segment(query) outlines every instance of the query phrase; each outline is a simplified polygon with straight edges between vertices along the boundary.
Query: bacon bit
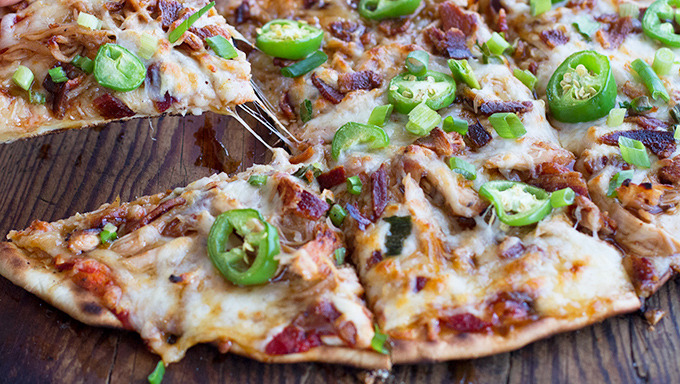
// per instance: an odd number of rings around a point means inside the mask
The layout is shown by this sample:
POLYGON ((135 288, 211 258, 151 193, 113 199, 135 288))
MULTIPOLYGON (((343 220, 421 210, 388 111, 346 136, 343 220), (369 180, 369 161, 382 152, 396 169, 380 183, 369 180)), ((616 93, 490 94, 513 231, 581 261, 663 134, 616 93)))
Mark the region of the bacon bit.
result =
POLYGON ((350 203, 346 205, 346 207, 349 214, 358 224, 360 230, 364 230, 371 222, 370 220, 363 216, 356 206, 350 203))
POLYGON ((219 26, 215 25, 209 25, 199 28, 193 27, 189 28, 189 32, 193 33, 199 37, 204 41, 208 38, 215 36, 220 35, 230 40, 231 36, 226 30, 219 26))
POLYGON ((166 31, 174 21, 178 19, 180 12, 184 7, 178 2, 173 0, 158 0, 158 8, 160 12, 161 16, 161 25, 166 31))
POLYGON ((474 124, 469 126, 468 133, 465 137, 467 139, 466 143, 475 151, 481 148, 487 144, 492 140, 492 136, 478 121, 474 124))
POLYGON ((513 237, 509 237, 502 242, 499 246, 500 253, 500 257, 504 259, 513 259, 517 258, 525 253, 527 248, 524 245, 518 238, 513 237))
POLYGON ((339 91, 342 93, 346 93, 358 90, 371 90, 380 87, 383 83, 383 79, 381 75, 373 71, 368 70, 364 71, 360 71, 351 73, 343 73, 339 75, 338 81, 339 91))
POLYGON ((532 311, 531 304, 534 300, 525 293, 519 292, 502 292, 495 297, 489 304, 489 308, 492 309, 494 322, 498 325, 509 325, 528 320, 532 311))
POLYGON ((567 8, 592 9, 593 9, 595 0, 570 0, 566 5, 567 8))
POLYGON ((527 112, 533 110, 533 103, 529 101, 524 101, 520 102, 516 101, 492 101, 488 102, 484 102, 479 108, 479 112, 484 115, 489 116, 495 113, 503 112, 504 113, 511 112, 519 114, 527 112))
POLYGON ((417 276, 415 280, 414 281, 414 292, 418 293, 419 292, 424 288, 429 278, 421 276, 417 276))
POLYGON ((21 1, 8 7, 12 12, 12 13, 16 13, 22 10, 27 8, 29 4, 28 1, 24 0, 22 1, 21 1))
POLYGON ((670 126, 668 123, 656 118, 640 115, 630 116, 626 117, 625 121, 634 123, 647 130, 652 130, 660 128, 666 129, 670 126))
POLYGON ((367 261, 366 264, 366 268, 369 269, 383 260, 383 256, 380 250, 377 250, 373 251, 370 257, 367 261))
POLYGON ((602 44, 604 48, 610 48, 614 49, 618 48, 623 41, 624 41, 628 34, 634 33, 638 33, 642 32, 640 20, 629 17, 620 17, 616 14, 609 14, 607 15, 602 15, 594 17, 596 20, 604 24, 603 30, 606 31, 607 41, 602 44))
POLYGON ((447 133, 437 127, 431 131, 431 132, 428 136, 419 138, 414 144, 430 149, 440 156, 451 156, 458 153, 464 149, 465 144, 462 136, 456 132, 447 133))
POLYGON ((119 12, 125 7, 126 1, 124 0, 120 1, 107 1, 104 6, 108 11, 113 12, 119 12))
POLYGON ((187 45, 191 50, 196 51, 201 51, 205 46, 203 41, 198 36, 191 32, 187 32, 183 35, 182 46, 187 45))
POLYGON ((563 31, 558 29, 552 30, 545 30, 540 33, 540 38, 548 47, 553 48, 557 46, 565 44, 569 41, 569 36, 565 35, 563 31))
POLYGON ((447 31, 452 28, 460 30, 467 36, 472 36, 475 32, 477 28, 477 18, 473 13, 464 11, 452 1, 446 1, 439 6, 439 15, 442 25, 442 30, 447 31))
POLYGON ((317 220, 325 214, 330 207, 329 204, 303 189, 300 185, 289 179, 284 177, 279 179, 277 190, 282 200, 285 207, 293 212, 297 216, 313 220, 317 220))
POLYGON ((235 15, 235 24, 240 24, 250 19, 251 16, 250 11, 250 0, 243 0, 241 4, 236 8, 234 13, 235 15))
POLYGON ((358 29, 359 25, 355 22, 350 21, 346 20, 341 21, 337 20, 329 24, 328 29, 331 34, 335 37, 343 41, 348 42, 352 41, 353 38, 352 33, 358 29))
POLYGON ((167 212, 176 207, 182 205, 186 203, 185 199, 181 197, 176 197, 165 201, 161 203, 154 209, 137 222, 132 224, 127 232, 129 233, 139 229, 149 224, 167 212))
POLYGON ((296 116, 293 110, 290 99, 289 95, 286 91, 286 93, 282 94, 281 98, 279 102, 279 107, 282 113, 288 120, 292 120, 296 118, 296 116))
POLYGON ((382 214, 388 202, 388 193, 387 188, 389 181, 385 163, 378 170, 371 175, 373 208, 374 219, 377 220, 382 214))
POLYGON ((338 336, 350 346, 356 345, 357 339, 357 333, 356 326, 352 322, 348 321, 343 321, 337 326, 338 336))
POLYGON ((571 170, 565 166, 561 164, 553 162, 539 164, 534 171, 535 177, 528 181, 529 184, 542 188, 549 192, 553 192, 565 188, 569 187, 578 195, 588 196, 588 190, 586 182, 582 174, 571 170))
POLYGON ((195 233, 196 231, 190 224, 176 217, 166 225, 161 232, 163 236, 175 238, 185 236, 192 233, 195 233))
POLYGON ((443 318, 441 321, 443 325, 452 330, 463 333, 476 333, 487 332, 492 328, 492 324, 479 318, 472 314, 468 313, 464 313, 443 318))
POLYGON ((660 182, 665 184, 678 185, 680 184, 680 155, 670 160, 663 160, 664 164, 659 170, 658 174, 660 182))
POLYGON ((338 104, 344 99, 344 95, 334 88, 322 80, 314 72, 311 77, 312 82, 314 86, 318 89, 321 95, 327 100, 334 104, 338 104))
POLYGON ((505 9, 501 9, 499 12, 498 17, 496 23, 496 31, 501 33, 504 32, 508 31, 507 17, 506 14, 505 9))
POLYGON ((662 158, 666 158, 673 154, 676 148, 676 144, 673 133, 669 131, 637 130, 631 131, 616 131, 600 137, 600 142, 605 144, 614 146, 618 145, 618 138, 622 136, 641 141, 652 153, 662 158))
POLYGON ((454 59, 462 59, 471 58, 472 55, 466 43, 466 36, 462 31, 454 28, 447 30, 445 34, 441 29, 434 27, 429 27, 425 32, 425 37, 438 53, 454 59))
POLYGON ((159 101, 153 100, 153 103, 155 108, 159 113, 163 113, 172 106, 172 104, 176 103, 178 101, 175 97, 171 96, 170 96, 169 92, 166 92, 163 100, 159 101))
POLYGON ((531 56, 531 49, 530 45, 523 40, 518 38, 516 46, 512 54, 514 59, 518 61, 524 61, 528 60, 531 56))
POLYGON ((100 115, 106 119, 116 119, 134 116, 135 112, 128 107, 124 102, 108 93, 106 93, 101 96, 93 100, 93 105, 100 115))
POLYGON ((379 23, 378 27, 387 37, 391 37, 404 32, 408 29, 411 24, 411 20, 408 18, 401 19, 390 19, 384 20, 379 23))
POLYGON ((322 344, 320 337, 316 332, 306 332, 298 327, 293 325, 290 325, 285 328, 268 343, 265 348, 265 353, 272 355, 281 355, 293 353, 300 353, 305 352, 312 348, 322 344))
POLYGON ((289 162, 292 164, 296 164, 303 163, 307 161, 312 158, 312 157, 316 152, 314 148, 315 147, 309 146, 303 151, 295 155, 290 157, 289 162))
POLYGON ((335 186, 341 184, 345 182, 347 178, 344 166, 338 166, 329 171, 325 173, 320 174, 317 178, 319 185, 323 189, 330 189, 335 186))
POLYGON ((640 258, 636 257, 632 257, 632 265, 634 281, 639 286, 641 291, 652 291, 656 283, 659 279, 656 274, 654 266, 652 262, 649 258, 644 257, 640 258))
POLYGON ((649 309, 644 312, 644 316, 645 318, 652 327, 656 325, 665 315, 665 311, 661 310, 653 309, 649 309))

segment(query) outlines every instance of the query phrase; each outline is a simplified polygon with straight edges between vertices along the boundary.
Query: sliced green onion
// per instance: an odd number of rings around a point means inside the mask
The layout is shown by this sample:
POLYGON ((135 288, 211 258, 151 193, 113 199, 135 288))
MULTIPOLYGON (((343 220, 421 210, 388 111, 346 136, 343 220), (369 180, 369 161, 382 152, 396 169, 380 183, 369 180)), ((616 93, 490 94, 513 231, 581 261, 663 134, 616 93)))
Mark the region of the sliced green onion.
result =
POLYGON ((111 223, 107 223, 103 228, 101 232, 100 233, 100 238, 102 243, 105 243, 110 242, 116 239, 117 237, 117 227, 111 223))
POLYGON ((284 76, 293 78, 301 76, 309 72, 318 67, 324 63, 328 60, 328 56, 322 51, 316 51, 304 59, 298 62, 286 67, 281 68, 280 73, 284 76))
POLYGON ((33 91, 28 91, 29 97, 29 102, 32 104, 45 104, 46 102, 46 96, 42 93, 37 92, 33 91))
POLYGON ((238 52, 232 43, 228 39, 221 35, 216 35, 205 39, 210 48, 220 57, 224 59, 232 59, 238 57, 238 52))
POLYGON ((550 199, 551 206, 554 208, 558 208, 568 206, 573 204, 575 199, 575 192, 571 188, 567 187, 568 188, 561 189, 556 191, 551 194, 550 199))
POLYGON ((305 123, 311 120, 313 116, 313 109, 312 102, 308 99, 306 99, 301 103, 300 108, 300 117, 302 122, 305 123))
POLYGON ((530 7, 531 15, 533 16, 537 16, 550 10, 552 5, 552 4, 551 0, 530 0, 530 7))
POLYGON ((458 82, 463 82, 471 88, 476 89, 482 89, 478 81, 475 76, 473 71, 466 59, 458 60, 450 59, 448 61, 448 65, 453 75, 454 79, 458 82))
POLYGON ((346 253, 346 248, 342 247, 337 249, 334 252, 334 256, 336 263, 336 265, 340 265, 344 264, 346 253))
POLYGON ((577 29, 577 31, 589 40, 594 33, 600 28, 600 23, 590 19, 589 17, 584 16, 580 16, 573 22, 573 26, 577 29))
POLYGON ((443 124, 443 130, 448 133, 454 131, 458 133, 463 136, 467 134, 469 126, 468 122, 466 120, 458 118, 451 116, 449 116, 444 119, 443 124))
MULTIPOLYGON (((147 33, 141 34, 140 43, 140 48, 138 52, 138 55, 143 58, 149 60, 156 53, 158 49, 159 39, 154 36, 147 33)), ((222 37, 221 34, 217 36, 222 37)), ((206 41, 210 39, 209 37, 206 41)), ((208 42, 209 46, 211 44, 208 42)))
POLYGON ((48 72, 51 78, 54 83, 60 83, 68 81, 68 78, 65 72, 61 66, 51 68, 48 72))
POLYGON ((421 50, 417 50, 409 53, 406 59, 405 64, 406 68, 408 72, 416 76, 422 76, 427 72, 429 60, 429 54, 426 52, 421 50))
POLYGON ((79 68, 85 72, 89 74, 93 74, 95 64, 93 60, 92 60, 87 57, 76 55, 72 61, 73 62, 70 63, 79 68))
POLYGON ((340 205, 336 204, 334 204, 329 211, 329 216, 331 220, 331 221, 336 227, 340 227, 342 223, 347 215, 347 212, 340 205))
POLYGON ((361 180, 358 176, 352 176, 347 178, 347 189, 351 194, 355 195, 359 195, 361 192, 363 185, 363 184, 361 180))
POLYGON ((248 180, 248 183, 253 186, 258 187, 265 185, 267 183, 268 177, 267 175, 251 175, 248 180))
POLYGON ((383 105, 375 107, 371 113, 367 123, 370 124, 382 127, 390 117, 393 110, 393 104, 386 104, 388 105, 383 105))
POLYGON ((460 158, 456 157, 451 157, 449 160, 449 166, 451 170, 455 172, 460 174, 468 180, 476 180, 476 170, 474 165, 460 158))
POLYGON ((657 100, 660 96, 666 103, 671 99, 662 82, 654 71, 651 66, 641 59, 636 59, 631 64, 631 66, 635 72, 639 75, 643 83, 647 88, 653 99, 657 100))
POLYGON ((490 39, 484 43, 488 50, 491 55, 496 55, 500 56, 507 50, 511 48, 511 46, 498 32, 493 32, 490 39))
POLYGON ((442 129, 446 132, 456 132, 463 136, 468 133, 469 125, 468 121, 463 119, 451 116, 449 116, 444 119, 442 126, 442 129))
POLYGON ((406 130, 415 135, 423 136, 427 134, 439 124, 442 120, 441 116, 435 111, 428 106, 423 102, 418 105, 408 114, 409 120, 406 125, 406 130))
POLYGON ((165 367, 162 361, 159 361, 156 367, 152 373, 147 377, 149 384, 161 384, 165 371, 165 367))
POLYGON ((88 28, 92 30, 97 30, 101 28, 101 20, 94 16, 90 14, 84 12, 80 12, 77 19, 77 24, 83 27, 88 28))
POLYGON ((211 2, 203 7, 183 21, 178 27, 171 31, 168 38, 169 42, 174 44, 189 28, 192 25, 203 15, 209 11, 215 4, 215 2, 211 2))
POLYGON ((676 141, 680 141, 680 125, 676 125, 674 128, 674 138, 676 141))
POLYGON ((526 134, 526 130, 523 124, 519 118, 515 113, 495 113, 489 117, 489 121, 500 137, 510 139, 518 138, 526 134))
POLYGON ((19 65, 13 74, 12 79, 16 85, 25 90, 29 90, 34 80, 34 75, 30 69, 22 65, 19 65))
POLYGON ((640 12, 639 8, 636 4, 630 3, 624 3, 619 5, 619 16, 623 18, 624 17, 630 17, 634 19, 638 19, 640 12))
POLYGON ((626 111, 626 109, 622 108, 614 108, 612 109, 611 109, 608 115, 606 123, 609 127, 616 127, 622 124, 624 120, 626 111))
POLYGON ((531 90, 533 90, 537 80, 536 76, 531 73, 531 72, 527 70, 523 70, 516 68, 515 68, 513 72, 513 75, 522 82, 525 86, 531 90))
POLYGON ((619 136, 618 142, 622 157, 627 163, 644 168, 650 168, 651 163, 644 144, 640 141, 623 136, 619 136))
POLYGON ((608 197, 617 197, 616 189, 620 187, 626 180, 631 180, 634 175, 634 170, 625 170, 617 173, 611 178, 608 189, 607 194, 608 197))
POLYGON ((651 111, 654 107, 647 96, 639 96, 631 101, 630 103, 624 104, 632 115, 637 115, 645 114, 651 111))
POLYGON ((660 76, 667 75, 671 70, 673 64, 675 60, 675 56, 673 52, 668 48, 663 47, 656 51, 652 67, 655 73, 660 76))
POLYGON ((375 333, 371 341, 371 347, 377 352, 383 354, 388 354, 389 352, 386 346, 387 340, 387 335, 381 332, 376 323, 374 326, 375 333))

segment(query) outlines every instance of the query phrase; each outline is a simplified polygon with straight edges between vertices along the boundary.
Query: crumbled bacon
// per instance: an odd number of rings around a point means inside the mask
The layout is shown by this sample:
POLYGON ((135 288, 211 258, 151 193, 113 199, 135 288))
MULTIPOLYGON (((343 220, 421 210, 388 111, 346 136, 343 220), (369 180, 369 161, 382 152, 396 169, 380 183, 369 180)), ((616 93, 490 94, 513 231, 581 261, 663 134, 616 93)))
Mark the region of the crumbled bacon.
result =
POLYGON ((479 106, 479 112, 484 115, 489 116, 495 113, 505 113, 510 112, 518 114, 524 113, 533 110, 533 103, 529 101, 488 101, 490 102, 485 102, 479 106))
POLYGON ((499 325, 507 326, 528 320, 530 318, 532 311, 531 304, 533 301, 531 297, 525 293, 519 292, 502 292, 495 297, 489 304, 489 307, 493 314, 494 321, 499 325))
POLYGON ((420 292, 425 286, 429 278, 421 276, 417 276, 414 281, 414 292, 420 292))
POLYGON ((522 242, 518 238, 510 237, 505 240, 499 245, 500 254, 501 258, 508 259, 514 259, 522 255, 526 252, 526 248, 522 242), (513 238, 515 240, 509 240, 513 238))
POLYGON ((130 225, 129 230, 126 226, 127 232, 132 232, 140 228, 149 224, 167 212, 176 207, 182 205, 186 203, 185 199, 181 197, 176 197, 165 201, 161 203, 155 208, 141 219, 135 222, 130 225))
POLYGON ((383 260, 383 255, 381 251, 379 250, 374 250, 368 260, 366 262, 366 268, 369 269, 375 265, 383 260))
POLYGON ((496 28, 495 28, 497 32, 504 32, 508 31, 507 17, 506 14, 505 9, 501 9, 498 14, 497 20, 496 23, 496 28))
POLYGON ((231 38, 230 34, 223 28, 219 26, 215 25, 206 25, 208 26, 198 28, 194 27, 189 28, 189 32, 193 33, 203 40, 205 41, 208 38, 220 35, 230 40, 231 38))
POLYGON ((315 331, 307 332, 295 325, 289 325, 273 338, 265 347, 265 353, 272 355, 281 355, 293 353, 300 353, 305 352, 312 348, 322 344, 320 336, 315 331))
POLYGON ((667 184, 676 185, 680 185, 680 156, 676 156, 675 158, 668 160, 664 160, 663 163, 664 165, 659 169, 658 174, 659 179, 662 183, 667 184))
POLYGON ((159 101, 153 100, 153 103, 156 110, 160 113, 164 113, 171 106, 178 101, 175 97, 171 96, 168 92, 166 92, 163 100, 159 101))
POLYGON ((324 98, 334 104, 338 104, 344 99, 344 95, 330 85, 325 82, 321 79, 313 72, 311 79, 313 84, 324 98))
POLYGON ((107 119, 117 119, 126 117, 130 117, 135 115, 134 111, 129 108, 124 102, 108 93, 106 93, 93 100, 93 106, 101 116, 107 119))
POLYGON ((492 325, 490 322, 485 321, 470 313, 464 313, 446 317, 441 319, 441 323, 446 327, 452 330, 463 333, 476 333, 487 332, 491 329, 492 325))
POLYGON ((608 145, 618 145, 618 138, 622 136, 641 141, 652 153, 662 158, 667 158, 676 150, 676 143, 673 132, 667 131, 662 131, 648 130, 642 129, 644 130, 620 131, 616 131, 600 137, 601 142, 608 145))
POLYGON ((281 98, 279 102, 279 107, 282 113, 287 119, 292 120, 296 118, 295 112, 293 110, 288 92, 286 92, 281 95, 281 98))
POLYGON ((348 42, 352 41, 353 38, 352 33, 356 31, 360 25, 355 22, 346 20, 341 21, 337 20, 329 24, 328 29, 331 34, 335 37, 343 41, 348 42))
POLYGON ((542 31, 539 35, 541 39, 548 47, 553 48, 557 46, 565 44, 569 41, 569 37, 560 29, 555 29, 551 30, 546 30, 542 31))
POLYGON ((446 133, 441 128, 434 128, 428 136, 419 138, 414 144, 430 149, 440 156, 451 156, 461 151, 466 146, 461 135, 455 132, 446 133))
POLYGON ((477 150, 487 144, 492 140, 492 136, 478 121, 474 124, 470 125, 468 129, 468 134, 464 137, 468 140, 466 142, 473 150, 477 150))
POLYGON ((322 189, 329 189, 337 185, 339 185, 345 182, 347 178, 344 166, 338 166, 327 172, 320 174, 317 178, 319 185, 322 189))
POLYGON ((235 24, 240 24, 250 19, 250 0, 243 0, 241 4, 236 8, 234 12, 235 17, 234 15, 235 24))
POLYGON ((477 17, 471 12, 467 12, 463 10, 452 1, 446 1, 439 6, 439 15, 442 25, 442 30, 447 31, 452 28, 460 29, 466 36, 472 36, 475 32, 477 28, 477 17))
POLYGON ((349 215, 356 221, 360 230, 364 230, 371 222, 370 220, 363 216, 356 206, 350 203, 346 206, 349 215))
POLYGON ((73 265, 72 272, 73 274, 71 278, 75 284, 101 297, 105 293, 107 286, 112 282, 111 277, 111 270, 103 264, 93 259, 83 259, 76 261, 73 265))
POLYGON ((164 236, 171 237, 175 238, 185 236, 192 233, 195 233, 196 231, 191 224, 176 217, 166 225, 164 227, 161 233, 164 236))
POLYGON ((462 59, 471 58, 472 54, 467 46, 465 34, 461 30, 453 28, 448 30, 445 32, 438 28, 434 27, 431 27, 424 31, 427 39, 437 52, 450 58, 457 59, 462 59))
POLYGON ((641 291, 653 291, 654 287, 659 280, 652 262, 649 258, 643 257, 632 257, 632 265, 634 281, 639 286, 641 291))
POLYGON ((406 31, 411 24, 411 20, 408 18, 403 18, 399 19, 388 19, 384 20, 379 23, 378 27, 387 37, 391 37, 397 35, 406 31))
POLYGON ((641 115, 630 116, 626 117, 625 121, 634 123, 645 129, 650 130, 661 128, 665 129, 669 127, 668 123, 659 119, 653 117, 641 115))
POLYGON ((374 219, 379 218, 387 205, 388 199, 388 193, 387 188, 389 181, 385 163, 378 170, 371 175, 373 209, 374 219))
POLYGON ((184 7, 178 2, 174 0, 159 0, 157 5, 161 15, 161 24, 164 29, 169 28, 172 23, 179 17, 180 12, 184 7))
POLYGON ((369 70, 362 71, 340 74, 338 80, 339 91, 342 93, 346 93, 358 90, 371 90, 380 87, 383 83, 383 79, 380 74, 369 70))
POLYGON ((126 2, 125 0, 120 0, 122 1, 107 1, 104 6, 105 6, 106 10, 110 12, 118 12, 122 10, 125 6, 126 2))
POLYGON ((315 220, 323 216, 330 208, 329 204, 304 189, 299 185, 293 181, 284 177, 279 180, 277 190, 283 202, 285 208, 292 211, 292 213, 300 217, 315 220))
POLYGON ((628 34, 641 32, 641 24, 639 20, 628 17, 620 17, 616 14, 608 14, 604 15, 596 16, 595 19, 603 24, 604 26, 603 30, 606 31, 607 41, 601 41, 604 48, 609 48, 614 49, 618 48, 625 39, 628 34))
POLYGON ((561 164, 554 162, 546 162, 538 165, 534 171, 535 177, 528 181, 528 183, 541 188, 549 192, 553 192, 557 190, 569 187, 576 193, 584 196, 588 196, 588 190, 586 182, 581 173, 573 171, 561 164))

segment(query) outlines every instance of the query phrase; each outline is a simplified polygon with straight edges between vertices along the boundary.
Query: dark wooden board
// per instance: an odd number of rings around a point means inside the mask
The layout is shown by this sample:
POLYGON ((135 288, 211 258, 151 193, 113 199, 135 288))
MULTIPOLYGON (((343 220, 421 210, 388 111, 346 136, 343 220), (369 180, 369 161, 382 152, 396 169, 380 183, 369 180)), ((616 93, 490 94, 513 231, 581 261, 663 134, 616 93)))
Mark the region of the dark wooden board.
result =
MULTIPOLYGON (((109 125, 104 128, 65 132, 0 146, 0 233, 3 237, 11 229, 22 229, 36 219, 51 221, 94 209, 118 196, 126 200, 180 186, 217 171, 237 172, 256 162, 265 162, 269 158, 266 149, 232 118, 208 114, 203 116, 169 117, 109 125)), ((680 294, 678 281, 671 281, 647 302, 647 307, 667 311, 664 319, 652 330, 640 314, 617 317, 579 331, 560 335, 535 343, 517 351, 477 360, 395 367, 385 382, 392 383, 647 383, 680 383, 680 294)), ((85 326, 0 277, 0 383, 142 383, 159 359, 147 350, 138 336, 132 333, 85 326)), ((222 355, 212 346, 199 346, 190 350, 182 361, 167 368, 164 383, 351 383, 359 381, 365 373, 352 368, 320 364, 269 365, 232 355, 222 355)), ((272 142, 276 139, 260 127, 259 132, 272 142)))

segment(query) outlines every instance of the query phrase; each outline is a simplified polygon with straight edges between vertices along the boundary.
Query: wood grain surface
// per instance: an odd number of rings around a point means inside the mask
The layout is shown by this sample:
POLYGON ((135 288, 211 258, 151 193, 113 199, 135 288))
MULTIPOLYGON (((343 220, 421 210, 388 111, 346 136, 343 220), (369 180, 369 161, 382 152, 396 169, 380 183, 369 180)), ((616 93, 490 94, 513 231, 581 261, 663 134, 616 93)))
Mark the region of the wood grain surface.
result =
MULTIPOLYGON (((232 118, 209 114, 199 117, 146 119, 94 129, 65 132, 0 146, 0 234, 5 235, 11 229, 23 229, 34 219, 54 220, 91 210, 119 196, 124 200, 173 188, 218 171, 238 172, 255 162, 265 162, 268 158, 267 150, 232 118)), ((668 283, 646 303, 647 308, 663 310, 667 315, 652 329, 640 313, 614 318, 597 325, 537 342, 517 351, 475 360, 395 367, 385 379, 377 382, 399 383, 680 383, 680 284, 675 280, 668 283)), ((0 277, 0 383, 143 383, 159 359, 147 350, 137 334, 85 326, 0 277)), ((352 368, 320 364, 269 365, 232 355, 223 355, 211 346, 199 346, 190 350, 182 361, 167 368, 164 383, 351 383, 364 381, 370 374, 352 368)), ((259 128, 259 132, 271 142, 275 142, 274 136, 259 128)))

